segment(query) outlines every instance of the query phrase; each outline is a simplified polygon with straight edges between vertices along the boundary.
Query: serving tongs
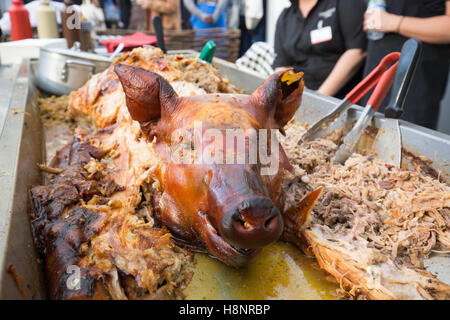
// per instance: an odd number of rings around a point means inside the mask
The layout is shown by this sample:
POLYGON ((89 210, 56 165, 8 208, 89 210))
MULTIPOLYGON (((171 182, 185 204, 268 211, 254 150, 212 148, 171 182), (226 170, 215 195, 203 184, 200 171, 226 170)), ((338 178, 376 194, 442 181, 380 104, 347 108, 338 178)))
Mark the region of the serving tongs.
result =
POLYGON ((352 129, 344 138, 343 142, 340 146, 335 155, 334 160, 334 164, 343 164, 353 153, 364 131, 372 120, 373 116, 380 106, 392 85, 396 72, 400 55, 400 53, 396 52, 386 56, 389 58, 389 62, 394 63, 391 67, 382 74, 368 102, 361 115, 352 129))
POLYGON ((400 118, 403 112, 404 104, 407 95, 418 64, 422 48, 422 43, 418 40, 413 38, 406 41, 402 48, 400 60, 399 59, 397 70, 392 88, 390 101, 384 111, 385 118, 380 127, 377 135, 373 143, 371 153, 384 160, 388 163, 395 166, 400 166, 402 158, 402 148, 401 133, 398 119, 400 118))
MULTIPOLYGON (((335 130, 333 123, 353 105, 357 103, 372 89, 378 84, 383 76, 392 64, 398 61, 401 53, 395 52, 384 57, 378 66, 365 78, 350 92, 346 96, 340 104, 328 114, 311 126, 298 142, 298 144, 308 141, 314 140, 325 136, 335 130)), ((395 70, 392 70, 395 74, 395 70)))
POLYGON ((368 103, 362 114, 353 128, 347 135, 335 155, 334 162, 342 164, 347 160, 354 151, 361 137, 363 132, 372 120, 374 114, 378 109, 390 88, 394 83, 391 94, 391 99, 385 110, 385 118, 372 145, 372 154, 392 165, 397 166, 401 166, 401 148, 402 150, 401 135, 398 120, 403 112, 403 107, 410 85, 412 81, 421 51, 421 44, 419 40, 415 39, 410 39, 403 45, 399 60, 394 65, 383 74, 368 103))

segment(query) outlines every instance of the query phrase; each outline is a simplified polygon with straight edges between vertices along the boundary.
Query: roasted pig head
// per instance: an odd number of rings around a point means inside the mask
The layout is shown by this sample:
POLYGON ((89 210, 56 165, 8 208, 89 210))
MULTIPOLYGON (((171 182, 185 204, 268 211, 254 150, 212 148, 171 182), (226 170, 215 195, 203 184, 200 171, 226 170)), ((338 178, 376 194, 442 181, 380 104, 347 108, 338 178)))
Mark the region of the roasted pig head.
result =
POLYGON ((263 247, 277 240, 283 231, 283 221, 280 211, 282 198, 281 181, 284 170, 292 170, 284 151, 276 139, 276 134, 294 115, 300 104, 304 86, 301 74, 294 74, 288 68, 277 71, 266 80, 252 95, 214 94, 186 97, 178 97, 169 83, 159 75, 140 68, 118 64, 114 69, 120 80, 126 95, 127 106, 132 118, 140 123, 143 133, 149 141, 154 143, 160 163, 154 174, 162 190, 159 220, 170 230, 176 241, 194 249, 205 250, 225 263, 237 267, 242 266, 263 247))

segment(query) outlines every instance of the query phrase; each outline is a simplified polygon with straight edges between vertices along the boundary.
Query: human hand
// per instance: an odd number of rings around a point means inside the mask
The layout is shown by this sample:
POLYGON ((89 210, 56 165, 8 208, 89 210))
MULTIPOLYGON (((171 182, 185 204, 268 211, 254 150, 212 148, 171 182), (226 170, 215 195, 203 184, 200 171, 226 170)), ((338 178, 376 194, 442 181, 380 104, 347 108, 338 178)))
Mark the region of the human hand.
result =
POLYGON ((204 21, 206 23, 210 25, 214 24, 213 17, 211 14, 209 14, 205 16, 204 21))
POLYGON ((386 33, 395 32, 393 33, 398 33, 400 28, 401 23, 404 17, 398 15, 392 14, 380 9, 374 9, 366 12, 364 16, 364 26, 363 24, 364 31, 372 30, 373 31, 378 31, 386 33))

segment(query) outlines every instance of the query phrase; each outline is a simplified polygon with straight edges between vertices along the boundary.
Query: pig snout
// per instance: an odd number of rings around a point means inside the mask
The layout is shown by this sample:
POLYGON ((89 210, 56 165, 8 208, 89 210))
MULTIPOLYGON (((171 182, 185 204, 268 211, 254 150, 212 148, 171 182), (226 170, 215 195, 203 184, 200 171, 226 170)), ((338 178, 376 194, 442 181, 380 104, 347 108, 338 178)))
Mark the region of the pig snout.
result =
POLYGON ((237 206, 225 214, 221 222, 221 227, 223 235, 228 242, 239 249, 253 249, 265 246, 279 239, 283 230, 283 221, 280 212, 270 199, 260 196, 255 196, 246 199, 238 204, 237 206))

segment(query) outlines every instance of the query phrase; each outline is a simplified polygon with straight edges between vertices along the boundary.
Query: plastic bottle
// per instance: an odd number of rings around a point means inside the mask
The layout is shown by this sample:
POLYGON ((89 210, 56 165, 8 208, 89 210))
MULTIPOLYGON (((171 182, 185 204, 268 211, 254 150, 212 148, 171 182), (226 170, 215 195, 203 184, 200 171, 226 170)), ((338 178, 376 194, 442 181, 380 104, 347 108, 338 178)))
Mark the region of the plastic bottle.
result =
MULTIPOLYGON (((381 10, 386 11, 386 1, 384 0, 369 0, 368 5, 367 11, 376 10, 381 10)), ((384 33, 379 31, 378 31, 371 30, 367 31, 367 38, 370 40, 374 40, 374 41, 382 39, 384 37, 384 33)))
POLYGON ((10 16, 11 26, 11 37, 12 41, 22 40, 33 37, 31 25, 30 23, 28 10, 24 6, 22 0, 13 0, 11 7, 8 10, 10 16))
POLYGON ((48 4, 50 3, 46 0, 41 0, 40 6, 37 10, 37 20, 38 38, 59 38, 59 35, 55 9, 48 4))

